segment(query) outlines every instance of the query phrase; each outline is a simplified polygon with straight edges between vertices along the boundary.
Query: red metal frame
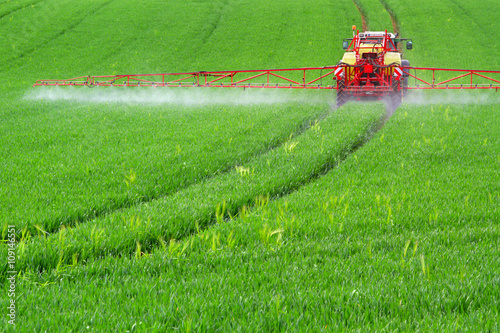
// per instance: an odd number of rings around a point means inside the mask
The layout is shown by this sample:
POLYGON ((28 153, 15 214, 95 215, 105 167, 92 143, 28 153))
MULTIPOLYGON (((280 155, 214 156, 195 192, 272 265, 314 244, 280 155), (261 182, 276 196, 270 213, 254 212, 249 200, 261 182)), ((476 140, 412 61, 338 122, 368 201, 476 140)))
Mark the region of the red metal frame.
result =
POLYGON ((176 87, 221 87, 228 88, 232 87, 245 88, 277 88, 300 89, 336 89, 334 71, 338 66, 328 66, 324 67, 315 67, 283 69, 249 70, 225 71, 206 71, 182 73, 140 74, 120 75, 86 76, 63 80, 38 80, 33 86, 131 86, 176 87), (266 77, 265 83, 255 81, 257 78, 266 77))
POLYGON ((416 83, 414 86, 408 86, 407 89, 417 90, 418 89, 428 90, 433 89, 500 89, 500 71, 477 70, 459 69, 426 68, 426 67, 401 67, 405 74, 407 74, 409 78, 413 78, 416 83), (454 75, 436 82, 436 73, 443 75, 454 75), (426 80, 421 77, 417 76, 417 72, 420 74, 430 76, 430 72, 432 74, 432 78, 426 80), (458 82, 465 78, 467 78, 467 82, 458 82), (474 82, 473 78, 478 78, 479 82, 474 82))

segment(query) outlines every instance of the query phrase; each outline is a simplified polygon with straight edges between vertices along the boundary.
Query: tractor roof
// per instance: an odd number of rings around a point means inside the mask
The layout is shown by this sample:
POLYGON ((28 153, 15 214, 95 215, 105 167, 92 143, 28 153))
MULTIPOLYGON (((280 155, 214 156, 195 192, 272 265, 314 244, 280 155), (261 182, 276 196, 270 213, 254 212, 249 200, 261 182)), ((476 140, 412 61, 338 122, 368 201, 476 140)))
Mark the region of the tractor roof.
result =
MULTIPOLYGON (((359 37, 362 38, 379 38, 384 37, 386 33, 383 31, 367 31, 363 33, 359 33, 359 37)), ((389 33, 387 33, 389 37, 389 38, 393 39, 397 37, 397 34, 389 33)))

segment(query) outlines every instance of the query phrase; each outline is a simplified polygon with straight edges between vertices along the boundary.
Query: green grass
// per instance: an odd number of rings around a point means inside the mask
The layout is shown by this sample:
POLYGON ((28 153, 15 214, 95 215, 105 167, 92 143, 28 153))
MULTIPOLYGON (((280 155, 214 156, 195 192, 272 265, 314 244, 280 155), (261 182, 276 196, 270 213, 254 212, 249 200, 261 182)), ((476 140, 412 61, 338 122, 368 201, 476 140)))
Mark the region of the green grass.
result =
POLYGON ((192 325, 192 330, 338 330, 412 330, 438 331, 453 329, 498 330, 498 248, 494 245, 500 234, 497 222, 500 193, 497 170, 500 162, 495 154, 500 141, 482 128, 484 121, 491 121, 491 108, 469 106, 465 107, 403 107, 371 141, 322 178, 279 200, 261 201, 248 213, 176 242, 172 241, 152 254, 136 254, 135 259, 121 258, 89 261, 86 265, 59 269, 45 275, 26 274, 28 299, 38 300, 39 285, 46 285, 43 293, 51 295, 43 301, 43 307, 50 308, 56 303, 72 300, 89 305, 56 315, 57 322, 68 316, 73 318, 67 327, 117 327, 123 331, 134 326, 144 329, 186 329, 185 325, 192 325), (128 319, 122 322, 114 315, 116 306, 128 319), (60 297, 60 289, 71 293, 70 297, 60 297), (452 130, 466 126, 477 130, 465 131, 452 130), (91 316, 84 311, 90 307, 97 312, 91 316), (94 307, 100 298, 106 300, 94 307))
POLYGON ((250 160, 236 165, 233 170, 203 181, 164 197, 112 213, 84 224, 68 229, 64 227, 53 235, 40 237, 31 242, 26 239, 22 244, 18 262, 19 267, 36 270, 47 270, 74 263, 76 259, 84 262, 91 258, 107 256, 125 256, 133 254, 139 248, 146 253, 166 240, 184 238, 197 230, 222 221, 227 217, 242 214, 255 202, 255 198, 264 197, 273 198, 285 196, 309 182, 313 181, 339 163, 351 152, 364 143, 381 124, 385 110, 380 104, 367 107, 352 107, 334 112, 323 121, 315 120, 308 131, 298 136, 290 136, 289 140, 282 145, 250 160))
MULTIPOLYGON (((264 108, 257 104, 253 106, 210 105, 193 107, 108 103, 93 103, 35 100, 14 103, 20 107, 31 105, 27 111, 8 114, 0 126, 3 133, 0 150, 4 158, 4 180, 0 185, 6 207, 0 214, 0 220, 12 220, 19 230, 27 226, 31 233, 35 233, 35 224, 47 232, 53 232, 62 225, 71 226, 122 207, 126 207, 170 194, 199 181, 225 171, 283 142, 294 132, 300 132, 314 119, 327 112, 324 107, 300 103, 277 104, 264 108)), ((117 91, 118 97, 126 98, 126 91, 117 91)), ((73 91, 66 89, 57 92, 61 94, 69 94, 73 91)), ((258 97, 254 98, 275 98, 271 95, 258 97)), ((230 93, 221 97, 232 98, 230 93)))
MULTIPOLYGON (((491 94, 475 94, 446 106, 437 102, 442 95, 423 95, 424 105, 404 103, 382 128, 379 124, 383 111, 381 104, 349 104, 335 111, 331 107, 334 98, 329 92, 294 92, 158 90, 46 89, 30 88, 36 79, 65 78, 86 75, 321 66, 336 64, 342 55, 341 40, 350 36, 352 25, 362 26, 354 1, 181 1, 95 1, 80 4, 67 0, 44 1, 0 1, 1 54, 0 67, 0 155, 0 220, 3 240, 8 239, 6 225, 17 225, 16 329, 22 331, 250 331, 499 331, 499 244, 500 168, 499 108, 491 94), (56 93, 58 100, 31 98, 56 93), (177 102, 167 101, 171 93, 177 102)), ((365 12, 371 29, 392 29, 387 9, 397 16, 403 37, 413 38, 415 49, 405 54, 414 66, 496 69, 498 20, 494 19, 496 2, 428 1, 418 3, 357 1, 365 12)), ((7 247, 2 245, 0 259, 2 263, 0 308, 8 308, 7 247)))

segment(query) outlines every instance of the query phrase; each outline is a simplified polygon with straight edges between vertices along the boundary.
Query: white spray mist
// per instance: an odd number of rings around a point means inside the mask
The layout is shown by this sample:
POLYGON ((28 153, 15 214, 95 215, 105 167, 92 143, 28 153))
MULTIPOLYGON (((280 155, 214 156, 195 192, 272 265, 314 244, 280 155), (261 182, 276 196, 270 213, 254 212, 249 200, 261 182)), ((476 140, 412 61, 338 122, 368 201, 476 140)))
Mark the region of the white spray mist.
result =
POLYGON ((494 89, 490 90, 444 90, 432 91, 410 90, 404 100, 405 103, 420 105, 443 104, 472 104, 481 105, 496 104, 500 103, 500 90, 498 93, 494 89))
POLYGON ((334 98, 334 94, 315 91, 285 91, 281 89, 248 89, 244 90, 239 88, 210 88, 196 87, 190 88, 136 87, 132 88, 116 87, 96 87, 91 89, 84 87, 35 87, 25 95, 26 100, 67 101, 97 103, 115 103, 155 105, 162 104, 192 106, 198 106, 222 104, 227 105, 244 105, 277 104, 292 102, 307 103, 313 103, 324 102, 334 98))

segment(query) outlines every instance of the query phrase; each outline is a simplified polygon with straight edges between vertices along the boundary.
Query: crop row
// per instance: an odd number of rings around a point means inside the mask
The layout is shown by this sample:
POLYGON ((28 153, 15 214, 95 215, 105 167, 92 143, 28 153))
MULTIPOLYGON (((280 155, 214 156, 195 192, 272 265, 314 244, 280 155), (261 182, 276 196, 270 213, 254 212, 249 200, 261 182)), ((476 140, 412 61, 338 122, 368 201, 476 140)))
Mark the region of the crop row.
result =
POLYGON ((365 140, 382 121, 383 108, 380 104, 375 106, 353 107, 334 112, 324 120, 312 122, 310 129, 298 137, 291 136, 284 144, 253 159, 242 163, 231 171, 202 181, 164 197, 112 213, 75 227, 63 227, 54 235, 46 235, 42 230, 31 241, 29 235, 19 244, 20 256, 18 263, 22 268, 38 270, 54 268, 107 255, 118 256, 128 256, 138 249, 148 251, 166 240, 183 238, 210 224, 223 221, 226 217, 244 213, 247 206, 252 205, 257 197, 262 196, 279 197, 287 194, 316 178, 337 164, 365 140))

